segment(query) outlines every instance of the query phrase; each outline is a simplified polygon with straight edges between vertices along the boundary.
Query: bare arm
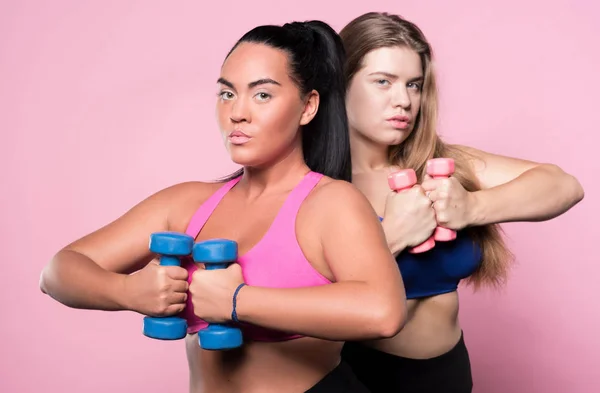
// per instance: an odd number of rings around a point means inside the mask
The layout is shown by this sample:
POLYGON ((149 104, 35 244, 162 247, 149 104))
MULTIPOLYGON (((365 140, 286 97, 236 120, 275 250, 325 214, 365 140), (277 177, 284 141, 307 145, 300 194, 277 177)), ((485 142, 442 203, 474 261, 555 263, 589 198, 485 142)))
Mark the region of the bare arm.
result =
POLYGON ((100 229, 70 244, 58 252, 44 268, 40 278, 40 287, 42 291, 61 303, 73 308, 96 309, 113 311, 131 309, 129 296, 133 296, 128 285, 128 274, 146 266, 154 257, 147 247, 151 233, 169 230, 168 219, 170 206, 182 193, 182 189, 191 185, 184 184, 168 188, 153 195, 138 204, 116 220, 100 229))
POLYGON ((247 286, 239 292, 237 313, 240 320, 266 327, 331 340, 352 340, 373 339, 395 336, 404 324, 406 313, 406 299, 400 272, 390 252, 381 226, 371 206, 364 196, 349 183, 335 182, 324 186, 314 197, 311 215, 319 218, 314 227, 320 234, 323 255, 335 278, 335 283, 316 287, 292 289, 279 289, 247 286))
POLYGON ((542 221, 551 219, 564 213, 584 198, 584 192, 580 183, 574 176, 566 173, 556 165, 550 164, 540 164, 525 160, 501 156, 466 147, 459 147, 475 157, 473 164, 478 179, 482 187, 481 191, 472 193, 473 199, 469 225, 483 225, 491 223, 496 223, 518 221, 542 221))

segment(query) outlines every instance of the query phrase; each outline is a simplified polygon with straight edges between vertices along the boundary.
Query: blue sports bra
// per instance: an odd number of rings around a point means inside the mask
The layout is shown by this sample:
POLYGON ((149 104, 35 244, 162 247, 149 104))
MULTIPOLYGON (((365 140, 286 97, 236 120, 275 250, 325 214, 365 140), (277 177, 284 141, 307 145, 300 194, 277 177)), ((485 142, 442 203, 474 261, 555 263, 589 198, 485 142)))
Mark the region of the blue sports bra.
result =
POLYGON ((482 258, 481 248, 463 231, 458 231, 456 240, 445 242, 436 242, 435 247, 427 252, 416 254, 412 254, 405 250, 400 253, 396 258, 404 282, 407 299, 421 298, 455 291, 460 281, 472 275, 480 265, 482 258))

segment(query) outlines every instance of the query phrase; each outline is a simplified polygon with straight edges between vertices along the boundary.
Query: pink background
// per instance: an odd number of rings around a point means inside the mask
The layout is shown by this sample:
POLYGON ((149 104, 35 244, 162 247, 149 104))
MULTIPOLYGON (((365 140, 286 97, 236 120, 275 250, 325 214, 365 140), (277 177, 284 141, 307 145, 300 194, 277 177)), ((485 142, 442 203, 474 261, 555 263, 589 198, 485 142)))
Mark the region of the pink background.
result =
POLYGON ((234 169, 221 145, 214 117, 215 83, 224 54, 245 31, 258 24, 320 18, 339 29, 357 15, 372 10, 401 13, 419 24, 433 43, 438 60, 442 97, 442 132, 446 139, 499 153, 557 163, 581 179, 587 198, 567 215, 550 222, 506 224, 507 236, 519 260, 507 289, 500 293, 462 291, 462 319, 472 359, 476 392, 582 393, 599 391, 600 321, 596 298, 600 272, 597 253, 598 183, 593 177, 600 169, 597 158, 598 128, 595 122, 600 87, 599 8, 590 1, 495 1, 493 5, 476 1, 366 1, 335 7, 320 0, 289 2, 270 1, 204 2, 113 1, 2 1, 0 5, 0 126, 1 233, 4 261, 1 265, 0 392, 62 391, 67 392, 186 391, 188 374, 183 342, 156 342, 141 336, 141 315, 71 310, 42 295, 38 288, 39 272, 55 251, 68 242, 112 220, 150 193, 179 181, 212 179, 234 169))

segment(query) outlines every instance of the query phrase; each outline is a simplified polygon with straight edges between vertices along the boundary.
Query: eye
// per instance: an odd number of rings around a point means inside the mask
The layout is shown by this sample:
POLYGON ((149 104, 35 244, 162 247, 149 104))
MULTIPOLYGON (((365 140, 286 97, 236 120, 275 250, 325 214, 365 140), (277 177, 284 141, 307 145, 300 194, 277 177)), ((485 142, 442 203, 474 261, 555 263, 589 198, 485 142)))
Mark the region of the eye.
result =
POLYGON ((271 95, 267 93, 263 92, 260 92, 256 94, 256 96, 259 100, 260 101, 265 101, 271 98, 271 95))
POLYGON ((231 100, 234 96, 234 94, 232 92, 228 91, 222 91, 218 93, 219 98, 223 100, 231 100))
POLYGON ((389 80, 385 79, 378 79, 374 82, 378 85, 383 86, 391 85, 391 82, 389 80))
POLYGON ((414 89, 418 91, 421 91, 422 88, 421 83, 417 82, 412 82, 408 84, 408 86, 409 88, 414 89))

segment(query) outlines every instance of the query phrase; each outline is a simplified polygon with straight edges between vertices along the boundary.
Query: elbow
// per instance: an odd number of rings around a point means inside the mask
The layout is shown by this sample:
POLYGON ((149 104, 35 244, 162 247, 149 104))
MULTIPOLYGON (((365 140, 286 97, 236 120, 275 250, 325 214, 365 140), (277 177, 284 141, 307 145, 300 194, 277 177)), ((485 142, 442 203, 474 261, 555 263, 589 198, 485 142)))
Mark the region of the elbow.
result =
POLYGON ((573 185, 572 187, 573 189, 573 205, 577 204, 583 200, 585 195, 584 189, 583 188, 580 182, 573 176, 569 175, 571 177, 571 181, 573 185))
POLYGON ((376 339, 386 339, 394 337, 401 331, 405 324, 407 319, 407 311, 405 303, 402 303, 398 301, 389 301, 380 308, 374 320, 376 328, 375 334, 377 335, 376 339))
POLYGON ((45 266, 40 275, 39 280, 39 285, 40 291, 44 294, 48 295, 49 294, 52 280, 51 276, 52 262, 49 263, 49 264, 45 266))
POLYGON ((60 265, 58 259, 59 254, 57 254, 45 265, 40 274, 39 281, 39 287, 41 292, 52 297, 54 292, 56 288, 60 288, 60 265))
POLYGON ((574 206, 583 200, 585 194, 582 185, 576 177, 566 172, 558 166, 553 164, 546 164, 545 166, 548 170, 550 174, 556 178, 558 188, 565 191, 565 198, 564 202, 567 208, 568 209, 574 206))
POLYGON ((584 197, 584 190, 581 184, 577 178, 570 174, 564 173, 563 189, 569 190, 566 203, 568 209, 576 205, 582 201, 584 197))
POLYGON ((576 177, 566 172, 557 165, 548 164, 551 173, 558 178, 562 179, 561 184, 562 188, 570 191, 570 199, 573 204, 574 205, 582 201, 584 196, 584 192, 580 182, 576 177))
POLYGON ((46 286, 44 277, 44 273, 43 270, 40 276, 39 282, 39 286, 40 290, 43 294, 47 294, 46 286))

